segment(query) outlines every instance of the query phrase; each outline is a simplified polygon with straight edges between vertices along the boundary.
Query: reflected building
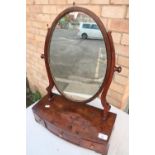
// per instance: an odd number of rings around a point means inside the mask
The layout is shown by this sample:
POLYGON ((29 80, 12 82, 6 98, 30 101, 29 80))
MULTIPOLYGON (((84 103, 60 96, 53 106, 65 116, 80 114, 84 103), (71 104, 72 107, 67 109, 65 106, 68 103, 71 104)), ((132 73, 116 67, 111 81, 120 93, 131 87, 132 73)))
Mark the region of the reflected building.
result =
POLYGON ((76 20, 79 22, 93 22, 95 21, 91 18, 89 18, 91 17, 81 12, 78 12, 78 14, 76 20))
POLYGON ((57 28, 66 29, 77 29, 79 26, 80 22, 94 22, 94 20, 87 15, 81 12, 72 12, 68 14, 62 18, 61 19, 58 24, 57 27, 57 28))

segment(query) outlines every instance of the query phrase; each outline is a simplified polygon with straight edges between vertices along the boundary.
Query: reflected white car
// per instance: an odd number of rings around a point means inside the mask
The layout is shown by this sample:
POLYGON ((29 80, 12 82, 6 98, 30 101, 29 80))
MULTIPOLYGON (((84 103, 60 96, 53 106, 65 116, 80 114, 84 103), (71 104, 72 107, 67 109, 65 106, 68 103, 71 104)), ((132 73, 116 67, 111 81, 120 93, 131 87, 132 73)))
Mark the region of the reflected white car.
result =
POLYGON ((101 33, 100 29, 99 29, 97 24, 96 23, 88 22, 80 22, 78 34, 78 36, 82 38, 83 39, 89 39, 87 38, 94 39, 103 39, 102 33, 101 33))

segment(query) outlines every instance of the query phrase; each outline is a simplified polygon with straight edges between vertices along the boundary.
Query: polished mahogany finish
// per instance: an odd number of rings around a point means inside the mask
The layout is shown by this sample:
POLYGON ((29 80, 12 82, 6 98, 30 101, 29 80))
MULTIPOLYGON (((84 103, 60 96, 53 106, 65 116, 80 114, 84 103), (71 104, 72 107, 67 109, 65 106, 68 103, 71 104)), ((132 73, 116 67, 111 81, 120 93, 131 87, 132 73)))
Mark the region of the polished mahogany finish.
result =
POLYGON ((106 155, 107 154, 109 143, 108 145, 109 140, 113 127, 116 118, 116 114, 109 112, 110 106, 106 100, 106 96, 112 80, 115 71, 121 72, 121 67, 115 67, 115 52, 113 43, 111 35, 111 31, 107 33, 105 28, 103 24, 99 18, 94 13, 87 9, 79 7, 74 6, 66 9, 57 16, 52 25, 48 30, 45 42, 44 52, 41 56, 45 61, 46 68, 49 81, 49 85, 47 88, 47 95, 36 104, 33 108, 33 110, 36 121, 40 123, 50 131, 55 134, 64 139, 73 143, 106 155), (82 12, 90 16, 97 24, 104 37, 105 47, 106 45, 107 63, 106 74, 103 82, 97 93, 94 96, 87 100, 82 102, 78 102, 72 101, 66 98, 59 90, 56 86, 53 79, 49 64, 49 52, 52 35, 55 28, 59 20, 66 14, 75 11, 82 12), (101 92, 101 103, 103 107, 103 110, 90 106, 86 104, 94 99, 99 96, 101 92), (99 138, 99 133, 107 135, 109 139, 105 140, 99 138), (57 95, 52 92, 52 88, 55 86, 60 93, 60 95, 57 95))
POLYGON ((33 110, 36 121, 41 124, 50 131, 60 137, 75 144, 95 151, 99 153, 106 154, 107 154, 109 143, 108 145, 109 138, 111 134, 114 123, 115 122, 116 114, 109 112, 108 118, 104 121, 103 122, 102 115, 102 110, 86 104, 81 103, 77 104, 71 101, 64 99, 59 95, 53 94, 53 97, 51 101, 48 100, 48 95, 47 95, 37 104, 33 107, 33 110), (107 140, 104 140, 98 136, 103 134, 107 135, 107 140))

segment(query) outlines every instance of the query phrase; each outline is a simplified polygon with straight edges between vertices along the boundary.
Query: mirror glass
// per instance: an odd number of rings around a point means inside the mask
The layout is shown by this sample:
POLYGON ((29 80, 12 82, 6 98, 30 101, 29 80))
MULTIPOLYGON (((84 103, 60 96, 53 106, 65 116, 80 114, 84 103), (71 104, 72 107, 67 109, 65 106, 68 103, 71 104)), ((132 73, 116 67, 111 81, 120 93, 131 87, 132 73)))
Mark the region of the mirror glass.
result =
POLYGON ((107 62, 107 58, 105 44, 104 39, 100 30, 98 26, 94 20, 89 16, 84 13, 80 12, 71 12, 61 18, 57 24, 53 33, 51 40, 49 51, 49 56, 48 54, 50 68, 53 79, 57 87, 62 94, 69 99, 75 101, 84 101, 89 99, 95 95, 98 91, 102 84, 106 73, 107 62))

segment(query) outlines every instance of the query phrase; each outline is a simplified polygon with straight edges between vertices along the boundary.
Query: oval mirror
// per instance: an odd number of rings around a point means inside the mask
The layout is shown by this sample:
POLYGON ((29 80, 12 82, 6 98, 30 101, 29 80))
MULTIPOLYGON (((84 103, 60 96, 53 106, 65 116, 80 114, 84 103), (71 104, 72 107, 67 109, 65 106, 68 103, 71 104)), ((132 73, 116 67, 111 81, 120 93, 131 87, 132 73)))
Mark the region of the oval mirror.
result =
POLYGON ((62 17, 57 23, 53 32, 51 40, 49 49, 48 58, 50 68, 53 80, 59 92, 68 99, 79 102, 83 102, 95 96, 101 87, 103 83, 106 74, 107 64, 107 54, 104 39, 100 29, 95 21, 88 15, 82 12, 70 12, 62 17))

